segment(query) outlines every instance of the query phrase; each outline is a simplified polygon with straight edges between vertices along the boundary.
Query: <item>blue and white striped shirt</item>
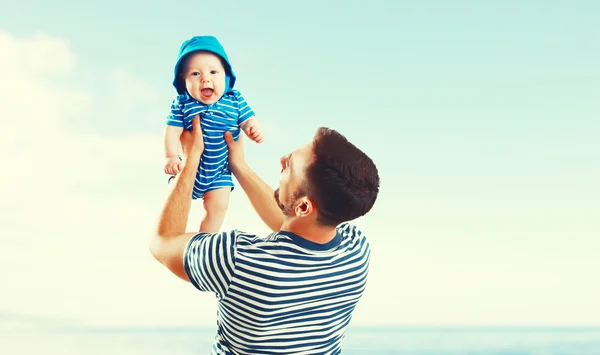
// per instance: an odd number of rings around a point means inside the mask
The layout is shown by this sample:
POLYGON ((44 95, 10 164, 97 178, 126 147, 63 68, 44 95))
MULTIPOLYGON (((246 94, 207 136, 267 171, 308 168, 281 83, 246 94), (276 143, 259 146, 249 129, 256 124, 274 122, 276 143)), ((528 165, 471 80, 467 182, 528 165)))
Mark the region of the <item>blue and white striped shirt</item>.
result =
POLYGON ((255 114, 238 90, 230 90, 216 102, 210 105, 203 104, 187 94, 179 95, 172 101, 170 113, 167 118, 167 124, 178 127, 182 127, 188 130, 192 129, 192 119, 200 113, 200 121, 203 133, 205 148, 200 161, 193 191, 193 199, 202 198, 205 192, 226 187, 233 189, 234 185, 228 167, 228 150, 223 135, 226 131, 230 131, 236 141, 241 131, 240 125, 255 114))
POLYGON ((352 313, 366 286, 370 255, 370 246, 365 236, 355 226, 345 223, 338 226, 336 238, 325 244, 317 244, 285 231, 271 234, 265 238, 235 230, 216 234, 198 233, 188 242, 184 255, 184 267, 190 281, 198 290, 214 292, 218 298, 217 331, 211 354, 340 354, 346 329, 351 319, 352 313))

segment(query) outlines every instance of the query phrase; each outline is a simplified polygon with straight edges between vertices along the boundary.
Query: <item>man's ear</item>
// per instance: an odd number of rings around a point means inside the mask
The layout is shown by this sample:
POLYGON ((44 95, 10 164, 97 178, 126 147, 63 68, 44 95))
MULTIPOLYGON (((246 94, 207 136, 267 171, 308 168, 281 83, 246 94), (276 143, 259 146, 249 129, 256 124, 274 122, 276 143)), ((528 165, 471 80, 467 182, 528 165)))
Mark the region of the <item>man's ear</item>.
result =
POLYGON ((314 205, 311 200, 306 197, 301 197, 297 202, 297 204, 295 208, 295 215, 299 217, 305 217, 309 215, 314 212, 314 205))

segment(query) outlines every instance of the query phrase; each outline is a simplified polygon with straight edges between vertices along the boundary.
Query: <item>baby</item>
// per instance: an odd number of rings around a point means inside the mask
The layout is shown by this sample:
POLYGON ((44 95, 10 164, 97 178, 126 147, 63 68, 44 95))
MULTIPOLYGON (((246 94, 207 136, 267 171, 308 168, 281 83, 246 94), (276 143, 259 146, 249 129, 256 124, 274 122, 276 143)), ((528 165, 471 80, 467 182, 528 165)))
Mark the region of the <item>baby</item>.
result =
POLYGON ((214 36, 196 36, 184 42, 180 48, 178 59, 175 66, 173 84, 179 94, 172 102, 165 129, 164 140, 166 161, 164 169, 165 174, 176 175, 182 168, 179 153, 180 144, 179 138, 184 129, 192 130, 191 121, 198 114, 203 133, 205 148, 200 161, 193 191, 193 199, 203 198, 206 214, 200 225, 200 232, 213 233, 219 232, 228 207, 230 194, 234 187, 231 174, 228 168, 228 150, 223 136, 225 131, 230 131, 236 141, 242 129, 249 138, 258 143, 262 143, 263 137, 259 123, 252 110, 238 90, 233 90, 236 78, 224 48, 214 36))

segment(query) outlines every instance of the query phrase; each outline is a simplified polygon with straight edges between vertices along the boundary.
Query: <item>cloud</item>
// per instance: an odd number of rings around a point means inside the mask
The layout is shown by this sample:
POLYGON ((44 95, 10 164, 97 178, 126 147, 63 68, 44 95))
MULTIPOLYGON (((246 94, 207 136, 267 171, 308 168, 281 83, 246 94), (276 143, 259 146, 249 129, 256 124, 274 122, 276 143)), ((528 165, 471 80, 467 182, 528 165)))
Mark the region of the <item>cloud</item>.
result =
POLYGON ((136 77, 124 68, 116 68, 110 74, 110 79, 114 87, 113 93, 117 101, 122 108, 129 110, 139 109, 139 102, 152 102, 158 98, 158 92, 142 80, 136 77))
MULTIPOLYGON (((92 94, 56 84, 67 81, 75 68, 76 58, 65 41, 42 34, 21 38, 0 32, 0 68, 3 79, 0 88, 0 155, 4 169, 0 186, 0 207, 3 211, 0 238, 3 254, 0 264, 0 278, 4 282, 0 309, 30 313, 69 316, 76 318, 107 319, 117 317, 128 318, 127 309, 136 304, 150 292, 157 292, 162 288, 152 284, 152 273, 164 272, 150 258, 146 244, 157 210, 149 207, 144 197, 142 176, 156 170, 161 162, 161 138, 158 134, 132 135, 117 138, 90 133, 72 133, 65 124, 75 115, 93 116, 91 110, 92 94)), ((123 86, 131 85, 125 72, 117 72, 117 78, 124 79, 123 86)), ((149 186, 160 178, 164 188, 164 177, 156 173, 157 179, 150 179, 149 186)), ((144 101, 148 96, 141 95, 137 98, 144 101)), ((154 193, 154 199, 162 195, 154 193)))
POLYGON ((108 74, 107 85, 104 89, 107 94, 104 108, 97 108, 106 114, 98 125, 112 134, 123 135, 140 134, 140 132, 153 133, 159 132, 170 109, 171 101, 174 97, 174 93, 169 97, 161 97, 161 91, 145 80, 132 74, 129 70, 121 67, 110 70, 108 74))

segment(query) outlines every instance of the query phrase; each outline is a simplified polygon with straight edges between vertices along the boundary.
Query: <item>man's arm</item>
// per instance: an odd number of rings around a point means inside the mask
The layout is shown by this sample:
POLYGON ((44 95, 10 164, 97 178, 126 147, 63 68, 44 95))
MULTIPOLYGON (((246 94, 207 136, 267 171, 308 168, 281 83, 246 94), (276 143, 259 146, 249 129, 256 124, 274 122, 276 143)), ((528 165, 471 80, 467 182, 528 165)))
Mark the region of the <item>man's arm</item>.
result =
POLYGON ((150 251, 154 257, 176 275, 184 280, 189 281, 184 269, 183 255, 188 242, 196 233, 185 233, 191 205, 192 191, 198 166, 203 149, 203 139, 198 117, 193 120, 193 132, 185 131, 181 137, 184 159, 182 172, 171 182, 172 187, 159 219, 157 231, 150 242, 150 251))
POLYGON ((229 150, 229 168, 236 178, 249 199, 253 207, 261 219, 271 230, 275 232, 279 231, 283 223, 284 216, 282 211, 277 204, 274 197, 274 190, 251 169, 245 160, 243 150, 242 135, 240 135, 238 141, 235 142, 230 132, 226 132, 224 136, 229 150))

